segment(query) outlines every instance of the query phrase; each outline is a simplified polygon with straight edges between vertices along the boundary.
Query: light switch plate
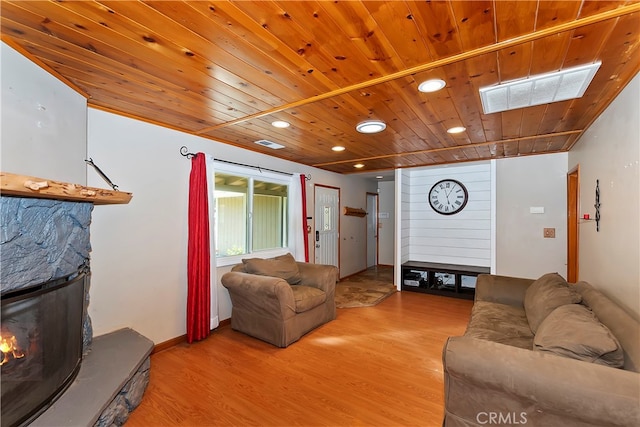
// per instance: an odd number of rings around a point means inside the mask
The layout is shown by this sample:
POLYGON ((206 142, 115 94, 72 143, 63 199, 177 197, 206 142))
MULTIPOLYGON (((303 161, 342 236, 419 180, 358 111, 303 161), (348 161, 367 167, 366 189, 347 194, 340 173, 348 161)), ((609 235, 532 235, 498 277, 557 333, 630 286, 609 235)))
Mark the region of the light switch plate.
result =
POLYGON ((530 207, 530 213, 533 214, 544 214, 544 207, 530 207))
POLYGON ((544 228, 543 231, 543 237, 546 238, 555 238, 555 228, 544 228))

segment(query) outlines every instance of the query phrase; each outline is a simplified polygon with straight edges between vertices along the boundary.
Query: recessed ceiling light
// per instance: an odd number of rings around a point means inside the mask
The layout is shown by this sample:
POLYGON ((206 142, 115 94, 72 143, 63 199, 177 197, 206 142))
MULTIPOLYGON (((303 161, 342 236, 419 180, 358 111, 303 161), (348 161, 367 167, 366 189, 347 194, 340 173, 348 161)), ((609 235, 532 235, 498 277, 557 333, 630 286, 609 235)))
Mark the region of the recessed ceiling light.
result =
POLYGON ((386 124, 382 121, 378 120, 368 120, 360 123, 356 126, 356 130, 361 133, 371 134, 373 133, 377 133, 382 131, 386 128, 386 124))
POLYGON ((465 127, 461 126, 458 126, 447 129, 449 130, 446 131, 451 134, 455 134, 464 132, 466 129, 465 127))
POLYGON ((277 128, 288 128, 290 125, 290 123, 285 121, 278 120, 271 122, 272 126, 273 126, 277 128))
POLYGON ((376 176, 376 179, 383 179, 383 176, 376 176))
POLYGON ((445 81, 438 79, 431 79, 424 81, 418 85, 418 90, 421 92, 435 92, 445 87, 446 85, 445 81))
POLYGON ((345 147, 341 146, 336 146, 332 147, 332 150, 338 152, 344 151, 345 149, 345 147))
POLYGON ((355 164, 354 167, 357 168, 363 168, 364 166, 364 164, 358 163, 359 164, 355 164))

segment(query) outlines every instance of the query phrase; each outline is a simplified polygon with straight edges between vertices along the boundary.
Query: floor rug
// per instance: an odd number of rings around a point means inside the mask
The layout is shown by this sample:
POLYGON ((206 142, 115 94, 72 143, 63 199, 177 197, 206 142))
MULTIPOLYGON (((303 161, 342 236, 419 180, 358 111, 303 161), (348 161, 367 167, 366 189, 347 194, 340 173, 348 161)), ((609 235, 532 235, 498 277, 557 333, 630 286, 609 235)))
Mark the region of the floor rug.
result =
POLYGON ((391 283, 387 282, 367 280, 368 281, 356 281, 347 280, 339 282, 336 286, 336 291, 335 300, 337 308, 343 308, 366 307, 373 306, 379 303, 397 291, 396 287, 391 283))

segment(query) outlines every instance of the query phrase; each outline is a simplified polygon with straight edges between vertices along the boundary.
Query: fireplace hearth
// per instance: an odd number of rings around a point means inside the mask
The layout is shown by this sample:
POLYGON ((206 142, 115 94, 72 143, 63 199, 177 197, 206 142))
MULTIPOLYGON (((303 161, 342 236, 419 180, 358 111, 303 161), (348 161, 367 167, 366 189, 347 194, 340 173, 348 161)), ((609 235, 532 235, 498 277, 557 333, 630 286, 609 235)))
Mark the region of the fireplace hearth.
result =
POLYGON ((82 356, 82 339, 85 290, 87 274, 83 271, 77 274, 2 295, 2 305, 0 330, 1 338, 0 349, 3 363, 1 367, 2 382, 0 386, 2 407, 1 416, 2 427, 28 424, 51 405, 66 389, 75 377, 80 367, 82 356))

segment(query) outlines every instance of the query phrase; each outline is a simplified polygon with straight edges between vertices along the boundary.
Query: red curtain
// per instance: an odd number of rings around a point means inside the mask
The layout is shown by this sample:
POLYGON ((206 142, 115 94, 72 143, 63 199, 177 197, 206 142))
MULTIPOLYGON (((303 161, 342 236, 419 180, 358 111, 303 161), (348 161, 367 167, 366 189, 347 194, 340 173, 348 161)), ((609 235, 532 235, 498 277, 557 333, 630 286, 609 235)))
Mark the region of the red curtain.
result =
POLYGON ((309 262, 309 248, 308 243, 307 220, 307 211, 306 188, 306 178, 305 174, 300 174, 301 187, 302 211, 302 223, 304 240, 305 262, 309 262))
POLYGON ((192 159, 192 166, 189 184, 188 235, 188 270, 187 321, 187 339, 189 343, 206 338, 210 332, 210 245, 208 199, 208 191, 205 158, 204 153, 197 153, 192 159))

